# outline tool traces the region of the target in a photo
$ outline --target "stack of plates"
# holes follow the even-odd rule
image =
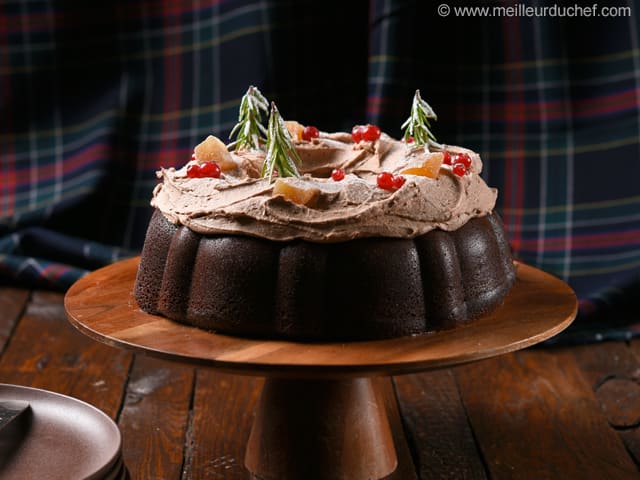
[[[29,402],[30,408],[0,431],[0,479],[34,479],[38,478],[52,480],[128,480],[129,476],[122,457],[122,440],[117,425],[106,415],[95,407],[74,398],[43,390],[19,386],[0,384],[0,401],[16,400]]]

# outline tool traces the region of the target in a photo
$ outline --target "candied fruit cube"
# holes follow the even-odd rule
[[[303,125],[296,121],[284,121],[284,123],[291,136],[294,141],[301,141],[303,137],[304,127]]]
[[[420,167],[412,167],[404,170],[400,173],[405,174],[423,176],[435,179],[439,176],[440,168],[443,162],[444,156],[441,152],[436,152],[430,154]]]
[[[209,135],[205,140],[195,147],[194,151],[196,159],[198,163],[211,162],[216,162],[220,167],[223,172],[229,171],[237,168],[237,164],[233,159],[226,146],[221,140],[214,136]]]
[[[436,153],[431,153],[425,161],[422,166],[426,172],[426,176],[432,178],[437,178],[439,174],[440,169],[444,159],[444,156],[442,152],[434,152]]]
[[[401,171],[402,174],[414,175],[421,176],[426,176],[427,170],[422,167],[413,167]]]
[[[320,193],[320,189],[311,187],[309,188],[304,188],[298,185],[295,185],[282,179],[277,179],[274,185],[273,191],[273,195],[280,195],[292,203],[308,206],[313,206],[317,200]]]

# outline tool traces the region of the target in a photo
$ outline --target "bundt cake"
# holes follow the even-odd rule
[[[156,208],[149,225],[134,289],[134,296],[141,310],[193,326],[231,335],[321,341],[383,339],[458,327],[498,307],[516,280],[515,268],[500,219],[493,209],[497,193],[480,178],[482,163],[478,154],[464,148],[437,144],[431,137],[422,143],[409,136],[396,141],[372,125],[354,128],[353,133],[326,133],[291,122],[283,122],[272,105],[267,138],[250,148],[235,142],[233,151],[212,135],[196,147],[193,159],[181,168],[161,169],[151,204]],[[274,151],[286,154],[284,158],[270,158]]]

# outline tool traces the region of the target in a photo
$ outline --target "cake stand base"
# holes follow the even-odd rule
[[[266,380],[246,450],[245,465],[255,478],[261,480],[410,479],[416,479],[402,427],[390,376],[452,366],[514,351],[545,340],[567,327],[576,316],[577,300],[571,289],[561,281],[537,269],[519,263],[516,283],[500,308],[462,328],[416,336],[377,341],[313,343],[231,337],[186,326],[140,311],[132,294],[139,258],[119,262],[91,273],[74,284],[65,295],[65,306],[70,322],[82,332],[103,343],[170,360],[243,374],[265,376]]]
[[[391,429],[382,392],[378,387],[377,379],[357,378],[338,380],[320,380],[268,378],[265,383],[246,450],[245,465],[260,480],[305,479],[367,480],[384,478],[395,470],[398,462]]]

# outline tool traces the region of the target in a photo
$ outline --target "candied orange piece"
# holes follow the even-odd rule
[[[421,167],[412,167],[401,171],[401,174],[405,174],[423,176],[429,176],[427,175],[427,171],[425,168]]]
[[[406,169],[401,172],[403,174],[408,174],[428,177],[436,179],[439,175],[440,168],[443,162],[444,156],[441,152],[437,152],[429,155],[427,159],[423,163],[420,167],[414,167]]]
[[[425,176],[432,178],[437,178],[439,174],[440,168],[443,162],[444,156],[441,152],[437,152],[429,155],[429,156],[425,161],[422,166],[425,170],[427,172]]]
[[[225,144],[215,136],[209,135],[205,140],[195,147],[194,152],[198,163],[211,162],[209,161],[216,162],[220,167],[223,172],[235,169],[238,166],[229,153]]]
[[[281,195],[286,199],[294,203],[308,206],[312,206],[316,201],[320,193],[320,190],[316,188],[302,188],[285,181],[281,179],[277,179],[273,189],[273,195]]]
[[[291,136],[294,141],[301,141],[304,129],[303,125],[296,121],[284,121],[284,123]]]

